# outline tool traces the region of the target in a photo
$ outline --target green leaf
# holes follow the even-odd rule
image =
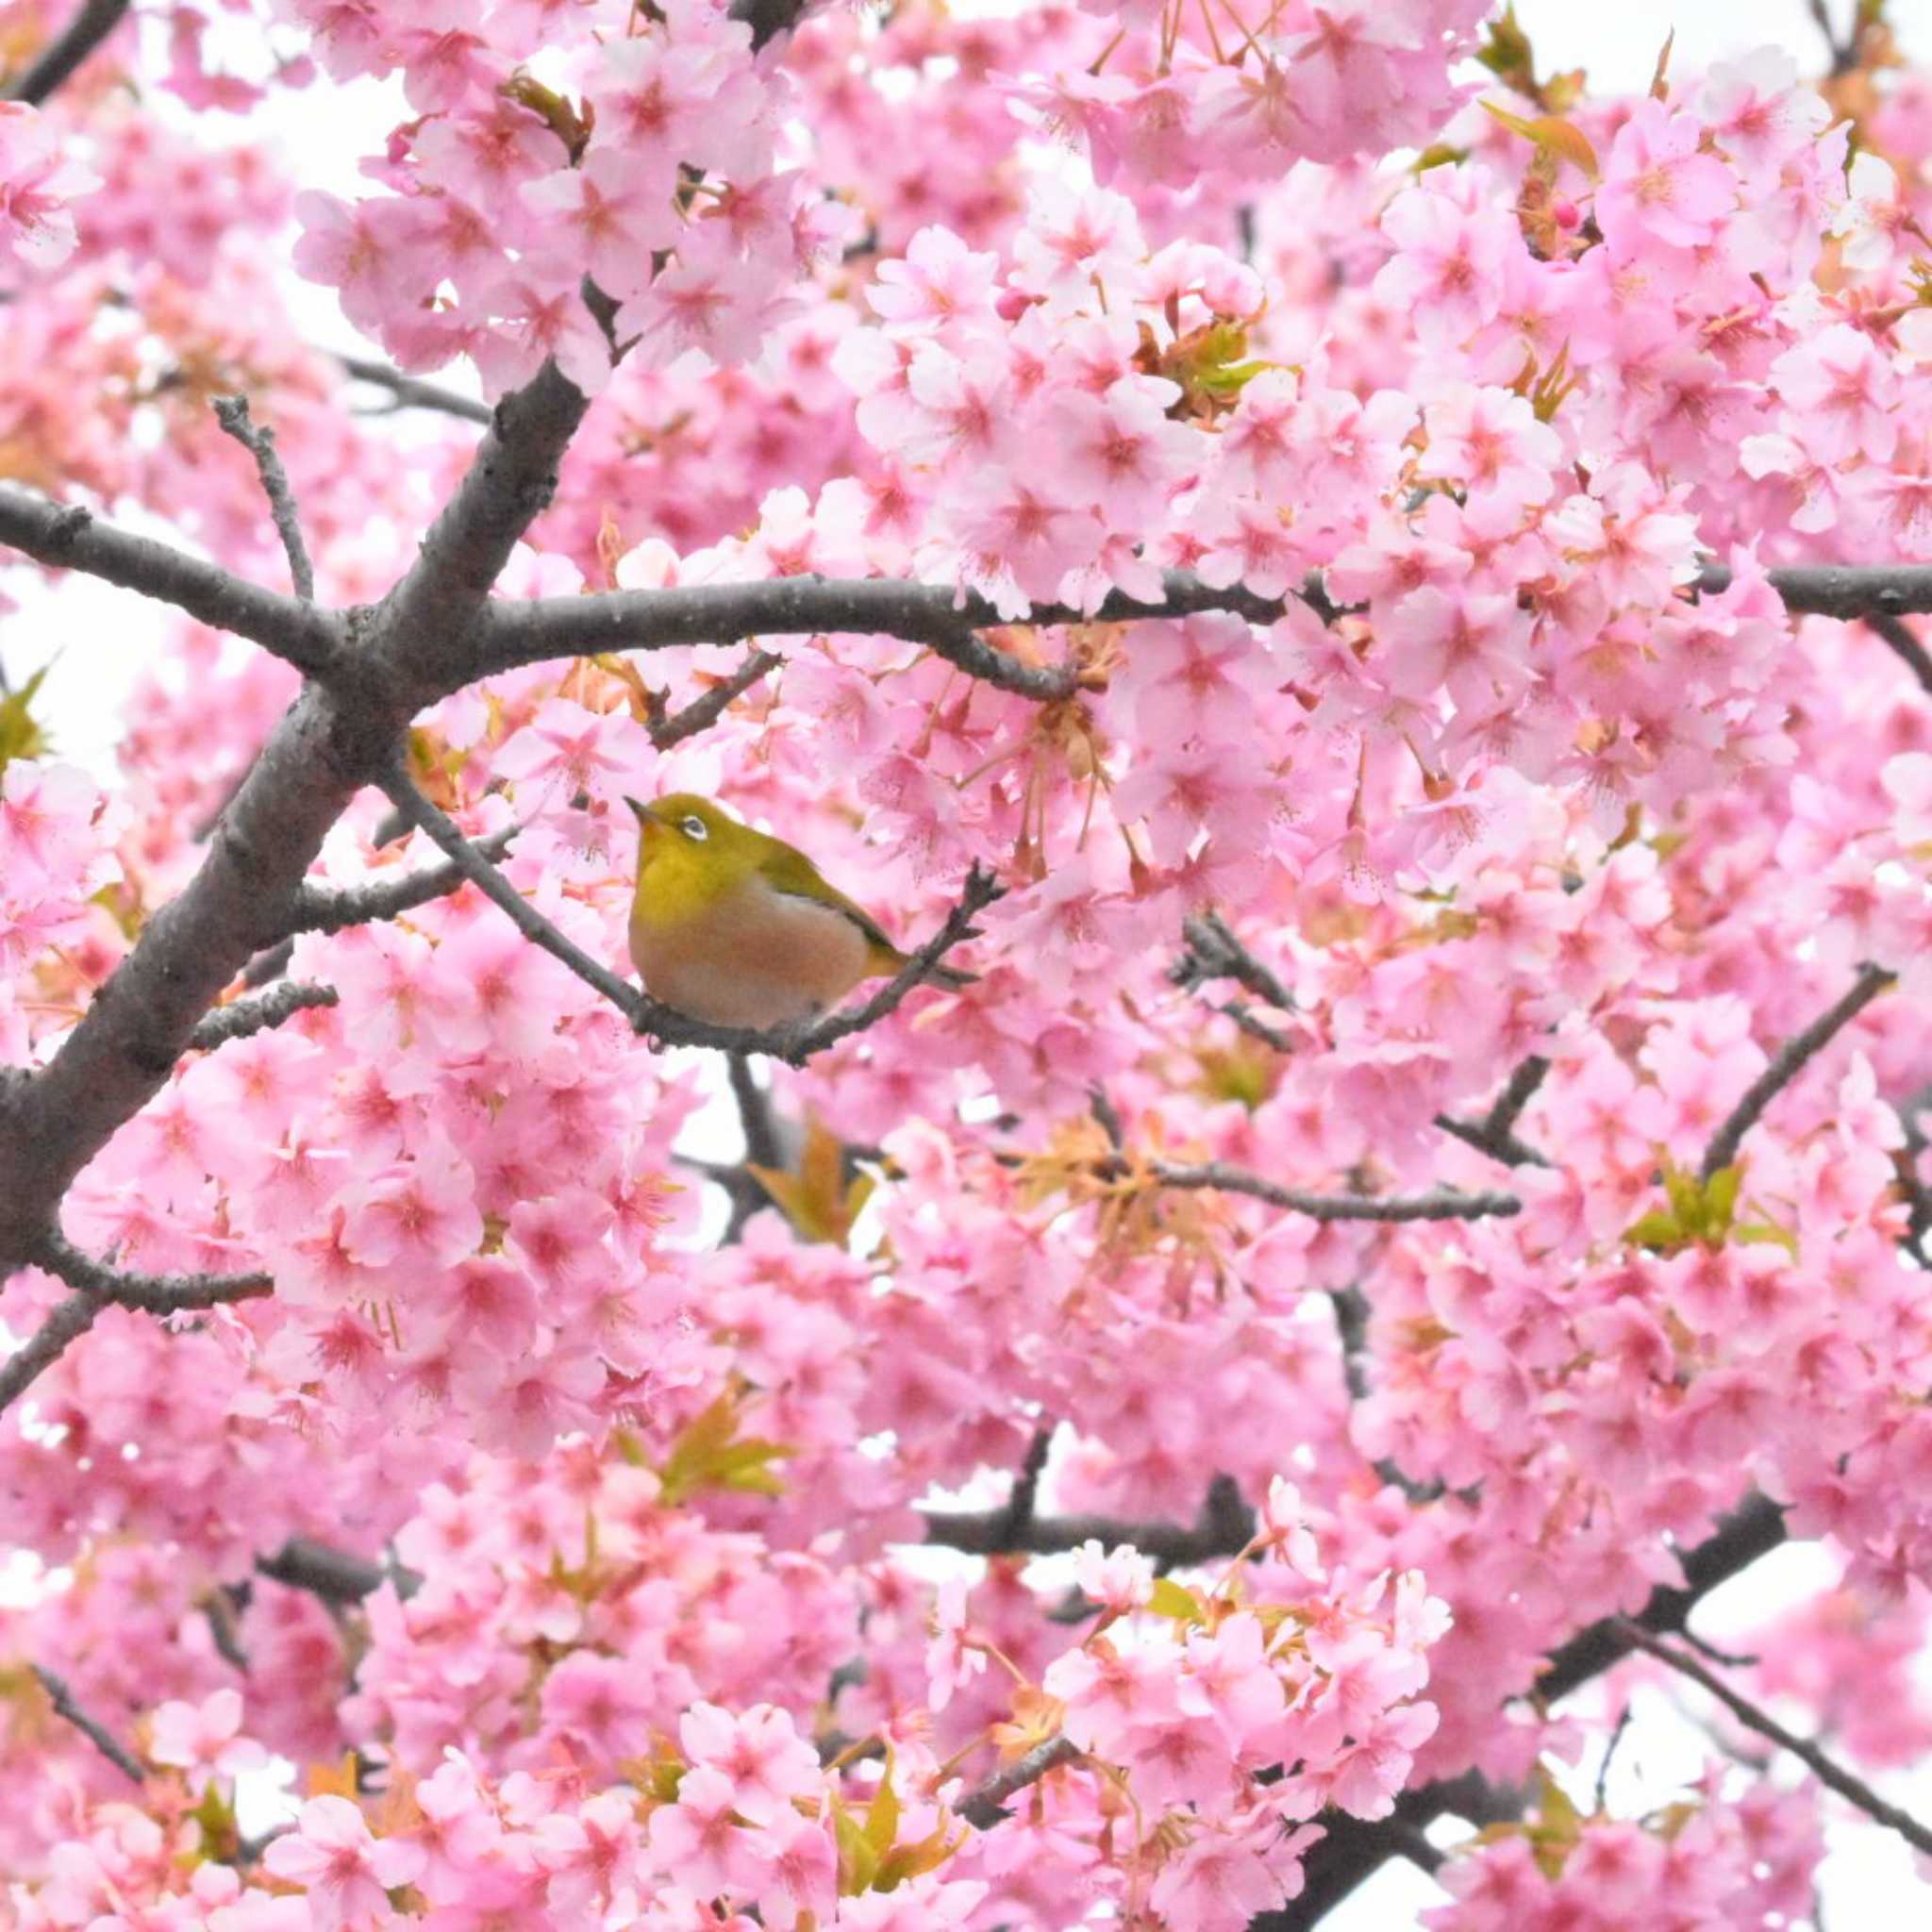
[[[835,1798],[831,1802],[831,1815],[839,1856],[838,1890],[841,1896],[855,1896],[870,1889],[877,1869],[877,1861],[863,1829],[844,1802]]]
[[[1720,1240],[1730,1230],[1744,1171],[1740,1162],[1720,1170],[1705,1182],[1703,1191],[1707,1212],[1706,1228],[1711,1236]]]
[[[736,1439],[738,1397],[726,1391],[682,1430],[658,1474],[665,1505],[675,1507],[708,1487],[776,1497],[783,1493],[783,1485],[768,1465],[791,1454],[791,1446],[759,1438]]]
[[[1652,1210],[1641,1217],[1627,1231],[1626,1239],[1635,1245],[1651,1249],[1667,1249],[1680,1244],[1686,1238],[1681,1223],[1674,1215],[1662,1210]]]
[[[1149,1607],[1155,1613],[1186,1623],[1205,1623],[1205,1613],[1193,1594],[1170,1577],[1160,1577],[1154,1582]]]
[[[1538,149],[1576,167],[1593,181],[1600,174],[1600,163],[1591,142],[1572,124],[1557,115],[1519,116],[1486,99],[1481,104],[1500,124],[1531,142]]]
[[[42,755],[48,748],[48,741],[39,723],[32,715],[31,706],[52,664],[36,672],[20,689],[0,699],[0,771],[17,758],[33,758]]]
[[[881,1781],[866,1814],[863,1837],[874,1857],[874,1866],[883,1861],[896,1840],[902,1808],[892,1783],[893,1758],[888,1745]]]

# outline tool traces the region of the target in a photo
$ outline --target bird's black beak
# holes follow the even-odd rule
[[[626,795],[624,801],[633,812],[642,825],[661,824],[653,808]]]

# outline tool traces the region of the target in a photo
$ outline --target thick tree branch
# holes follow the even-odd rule
[[[1230,1479],[1218,1476],[1210,1486],[1199,1518],[1191,1527],[1168,1521],[1137,1521],[1094,1514],[1039,1516],[1029,1509],[1016,1512],[1011,1499],[1001,1507],[984,1511],[922,1511],[926,1541],[973,1555],[1051,1554],[1072,1550],[1091,1540],[1108,1548],[1130,1545],[1164,1569],[1195,1566],[1238,1556],[1255,1537],[1255,1519]]]
[[[0,97],[38,107],[43,105],[121,23],[128,11],[128,0],[86,0],[66,29],[41,51],[31,65],[8,86],[0,92]]]
[[[1787,1041],[1766,1069],[1750,1087],[1708,1143],[1702,1164],[1702,1174],[1707,1179],[1733,1162],[1743,1139],[1777,1094],[1801,1072],[1804,1066],[1877,997],[1895,983],[1895,975],[1884,968],[1869,964],[1863,967],[1851,990],[1813,1024]]]
[[[286,557],[295,595],[306,604],[314,601],[314,574],[300,524],[299,513],[286,470],[275,448],[274,429],[253,424],[246,396],[236,394],[214,398],[213,408],[222,430],[247,449],[253,458]]]
[[[252,584],[160,541],[119,529],[79,506],[63,507],[8,486],[0,488],[0,544],[13,547],[50,568],[75,569],[175,608],[205,624],[249,640],[310,676],[324,676],[336,666],[345,635],[339,616]]]
[[[281,1025],[298,1011],[337,1006],[339,995],[333,987],[301,982],[284,982],[262,995],[238,1000],[217,1009],[197,1024],[187,1042],[190,1048],[208,1052],[226,1042]]]
[[[478,658],[488,628],[481,621],[489,595],[518,541],[554,497],[558,464],[588,407],[588,400],[551,362],[524,388],[500,400],[465,477],[423,541],[417,562],[377,608],[371,623],[372,654],[414,688],[408,710],[469,683],[491,668]]]
[[[1894,615],[1932,612],[1932,567],[1918,565],[1893,566],[1819,565],[1774,568],[1765,574],[1788,609],[1793,613],[1824,615],[1848,620],[1877,614]],[[1698,590],[1717,594],[1729,588],[1733,575],[1727,566],[1712,563],[1701,569]]]
[[[1019,695],[1050,703],[1079,690],[1083,673],[1073,663],[1036,667],[985,643],[976,632],[1006,623],[985,599],[941,585],[802,575],[770,580],[491,604],[480,626],[473,676],[581,652],[725,642],[756,637],[844,632],[883,634],[925,645],[968,674]],[[1768,575],[1790,611],[1850,618],[1932,610],[1932,567],[1816,566],[1774,569]],[[1112,593],[1091,613],[1058,606],[1036,606],[1023,622],[1028,626],[1169,618],[1208,610],[1225,610],[1263,625],[1280,621],[1291,599],[1263,598],[1241,586],[1214,588],[1185,573],[1171,572],[1158,603]],[[1339,614],[1313,580],[1292,594],[1327,619]],[[1728,567],[1711,563],[1700,573],[1698,589],[1721,592],[1733,579]]]
[[[1523,1203],[1515,1196],[1499,1192],[1467,1193],[1442,1188],[1419,1196],[1325,1195],[1287,1188],[1246,1171],[1219,1162],[1189,1167],[1160,1164],[1153,1170],[1161,1186],[1190,1190],[1215,1190],[1243,1193],[1322,1222],[1357,1221],[1382,1223],[1462,1220],[1469,1221],[1520,1214]]]
[[[387,409],[373,410],[366,413],[384,414],[407,408],[421,408],[485,425],[492,421],[493,412],[489,405],[439,385],[414,377],[377,360],[341,353],[334,358],[352,378],[388,391],[392,399]]]
[[[1912,1816],[1880,1797],[1869,1785],[1835,1762],[1814,1741],[1798,1737],[1722,1681],[1696,1659],[1634,1624],[1625,1626],[1631,1643],[1664,1663],[1715,1698],[1741,1724],[1800,1759],[1822,1783],[1878,1823],[1896,1832],[1922,1855],[1932,1856],[1932,1831]]]
[[[137,1758],[97,1720],[76,1702],[66,1680],[37,1663],[31,1667],[34,1675],[47,1694],[56,1714],[78,1730],[108,1761],[137,1784],[145,1782],[145,1771]]]
[[[333,1605],[343,1607],[359,1602],[387,1581],[394,1583],[399,1595],[407,1599],[421,1588],[423,1579],[417,1573],[398,1565],[386,1565],[365,1559],[308,1538],[291,1538],[278,1551],[257,1558],[255,1568],[260,1574],[288,1587],[304,1590]]]

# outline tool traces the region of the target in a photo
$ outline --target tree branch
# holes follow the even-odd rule
[[[300,1010],[337,1006],[339,995],[333,987],[301,982],[284,982],[258,997],[239,999],[214,1010],[194,1028],[187,1043],[192,1050],[210,1051],[224,1043],[280,1025]]]
[[[77,1729],[113,1765],[138,1785],[145,1782],[145,1771],[140,1762],[100,1722],[92,1717],[76,1702],[65,1679],[36,1663],[31,1671],[49,1697],[55,1713]]]
[[[273,428],[253,424],[246,396],[236,394],[214,398],[212,406],[221,428],[252,454],[289,566],[291,584],[297,598],[306,603],[314,602],[314,575],[300,525],[299,514],[287,474],[275,447]]]
[[[394,1583],[399,1595],[406,1599],[420,1590],[424,1578],[403,1566],[376,1563],[308,1538],[291,1538],[277,1552],[256,1558],[256,1572],[282,1585],[306,1591],[330,1604],[343,1607],[359,1602],[387,1581]]]
[[[1158,1164],[1153,1171],[1161,1186],[1188,1190],[1217,1190],[1243,1193],[1325,1223],[1347,1221],[1388,1223],[1460,1220],[1467,1221],[1518,1215],[1523,1206],[1516,1196],[1499,1192],[1467,1193],[1443,1188],[1420,1196],[1325,1195],[1290,1189],[1241,1169],[1218,1162],[1191,1167]]]
[[[263,1271],[234,1274],[205,1274],[157,1275],[121,1272],[80,1252],[58,1233],[48,1233],[38,1244],[33,1259],[38,1266],[102,1302],[160,1316],[202,1310],[272,1293],[274,1278]]]
[[[388,409],[366,412],[380,415],[411,407],[432,410],[474,423],[489,425],[494,415],[489,405],[444,387],[408,375],[381,361],[345,354],[337,354],[334,358],[353,379],[387,390],[393,399]]]
[[[758,1085],[746,1055],[733,1051],[726,1056],[729,1083],[739,1114],[745,1143],[743,1163],[775,1169],[783,1165],[783,1151],[774,1118],[769,1092]]]
[[[416,563],[376,609],[371,626],[372,654],[415,688],[406,712],[473,681],[492,668],[479,659],[490,627],[483,620],[491,590],[529,525],[548,507],[556,490],[558,466],[588,407],[588,399],[548,361],[526,387],[501,399],[463,480],[424,539]]]
[[[1901,618],[1884,613],[1867,614],[1863,622],[1886,642],[1911,671],[1923,689],[1932,693],[1932,655]]]
[[[1273,973],[1238,940],[1218,912],[1212,912],[1183,923],[1184,948],[1169,973],[1169,981],[1185,991],[1194,991],[1212,979],[1230,978],[1281,1011],[1291,1012],[1297,1008],[1292,994]],[[1281,1054],[1292,1053],[1295,1042],[1280,1028],[1264,1020],[1243,1002],[1228,1001],[1215,1008],[1241,1029]]]
[[[1814,1741],[1798,1737],[1721,1680],[1699,1661],[1634,1624],[1624,1625],[1632,1644],[1663,1662],[1715,1698],[1741,1724],[1800,1759],[1822,1783],[1878,1823],[1896,1832],[1922,1855],[1932,1856],[1932,1832],[1909,1814],[1880,1797],[1868,1784],[1836,1763]]]
[[[33,63],[7,88],[0,91],[0,97],[42,107],[121,23],[128,10],[128,0],[86,0],[67,28],[41,50]]]
[[[971,675],[1024,697],[1053,703],[1079,690],[1084,674],[1075,663],[1036,667],[985,643],[976,632],[1008,624],[985,599],[942,585],[802,575],[776,579],[491,604],[479,627],[473,676],[581,652],[726,642],[755,637],[848,632],[890,635],[928,647]],[[1229,611],[1262,625],[1279,621],[1296,598],[1328,620],[1340,614],[1313,579],[1286,598],[1263,598],[1241,586],[1214,588],[1185,573],[1169,572],[1157,603],[1112,593],[1092,613],[1055,605],[1037,605],[1020,624],[1028,626],[1174,618],[1209,610]],[[1790,610],[1847,618],[1932,610],[1932,566],[1781,568],[1767,574]],[[1700,573],[1698,589],[1720,592],[1733,580],[1729,568],[1713,562]]]
[[[1469,1123],[1445,1115],[1435,1116],[1434,1125],[1506,1165],[1550,1166],[1548,1158],[1515,1136],[1514,1126],[1549,1071],[1550,1062],[1540,1056],[1530,1055],[1519,1066],[1481,1123]]]
[[[1790,612],[1825,615],[1848,621],[1876,614],[1894,615],[1932,612],[1932,567],[1918,565],[1893,566],[1821,565],[1774,568],[1765,575]],[[1712,563],[1702,568],[1696,586],[1701,592],[1720,593],[1730,587],[1733,573],[1726,566]]]
[[[710,727],[732,704],[784,660],[776,654],[761,650],[752,653],[738,671],[683,708],[656,724],[650,733],[654,746],[662,752]]]
[[[117,528],[80,506],[63,507],[9,486],[0,489],[0,544],[9,545],[49,567],[78,570],[179,609],[202,623],[249,640],[310,676],[324,676],[335,667],[344,641],[341,617],[252,584],[160,541]]]
[[[1056,1735],[978,1785],[961,1800],[957,1808],[959,1816],[978,1829],[990,1829],[1001,1823],[1007,1815],[1003,1808],[1005,1801],[1033,1784],[1058,1767],[1074,1762],[1083,1754],[1067,1737]]]
[[[63,1355],[67,1347],[89,1329],[106,1304],[92,1294],[75,1292],[58,1304],[42,1324],[14,1353],[0,1363],[0,1413],[4,1413],[22,1393]]]
[[[308,683],[275,729],[220,821],[195,874],[153,917],[47,1065],[0,1090],[0,1274],[31,1257],[74,1176],[161,1085],[216,998],[251,959],[287,936],[283,922],[327,832],[357,791],[382,766],[419,705],[467,680],[472,625],[512,546],[549,498],[558,459],[586,406],[575,389],[548,363],[525,389],[503,399],[465,476],[425,541],[416,563],[377,609],[354,613],[353,677]],[[12,490],[0,490],[0,538],[56,566],[86,568],[273,647],[306,669],[327,671],[350,657],[346,619],[242,583],[211,566]]]
[[[302,887],[294,897],[285,925],[290,934],[308,932],[331,933],[356,925],[391,919],[452,893],[474,875],[453,860],[346,888]],[[522,827],[513,824],[475,841],[464,841],[466,848],[491,864],[504,858]]]
[[[1310,1848],[1303,1867],[1304,1890],[1292,1903],[1251,1919],[1247,1932],[1311,1932],[1323,1917],[1391,1857],[1405,1856],[1405,1836],[1450,1811],[1481,1822],[1491,1788],[1473,1773],[1403,1792],[1392,1819],[1370,1823],[1342,1816],[1323,1818],[1328,1836]],[[1723,1522],[1710,1539],[1680,1557],[1686,1586],[1660,1586],[1654,1590],[1635,1623],[1648,1632],[1679,1632],[1698,1601],[1716,1586],[1744,1570],[1784,1540],[1782,1508],[1756,1494]],[[1589,1626],[1554,1652],[1536,1686],[1537,1696],[1550,1704],[1629,1655],[1635,1645],[1623,1618],[1611,1616]]]
[[[407,773],[400,756],[393,756],[378,777],[379,785],[402,816],[445,853],[452,867],[479,890],[508,917],[525,938],[561,962],[639,1026],[643,1000],[638,990],[588,956],[543,917],[462,834],[459,827],[424,794]]]
[[[1012,1501],[987,1511],[923,1511],[926,1541],[973,1555],[1051,1554],[1072,1550],[1091,1540],[1108,1548],[1130,1545],[1163,1568],[1192,1567],[1240,1555],[1255,1536],[1255,1519],[1230,1480],[1219,1476],[1210,1485],[1199,1517],[1192,1526],[1158,1520],[1139,1522],[1096,1514],[1041,1517],[1028,1510],[1016,1514]]]
[[[1861,968],[1853,988],[1813,1024],[1787,1041],[1767,1068],[1750,1087],[1710,1141],[1700,1169],[1706,1180],[1732,1163],[1745,1135],[1757,1122],[1771,1102],[1826,1044],[1881,993],[1896,983],[1894,974],[1885,968],[1869,964]]]

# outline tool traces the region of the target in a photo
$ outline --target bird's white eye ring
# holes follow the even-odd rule
[[[708,829],[704,822],[694,814],[681,820],[679,828],[687,837],[701,842],[708,838]]]

